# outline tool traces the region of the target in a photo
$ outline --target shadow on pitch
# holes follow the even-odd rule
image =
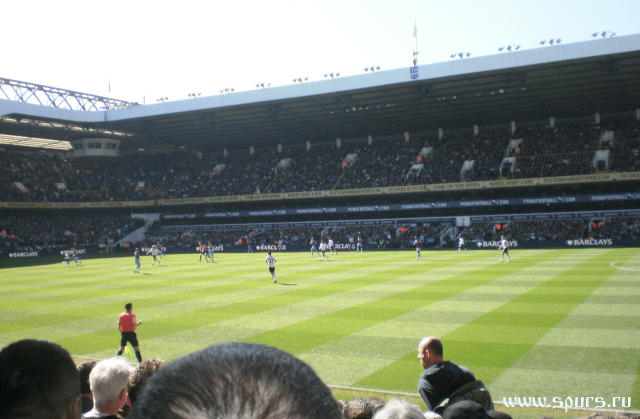
[[[295,283],[288,283],[278,282],[277,284],[285,286],[297,286],[297,284]]]

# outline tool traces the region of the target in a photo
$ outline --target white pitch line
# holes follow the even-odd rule
[[[610,264],[611,267],[621,270],[623,270],[635,272],[640,272],[640,269],[632,268],[618,266],[615,264],[621,262],[619,261],[612,261]]]

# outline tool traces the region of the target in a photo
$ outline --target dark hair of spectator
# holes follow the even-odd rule
[[[426,347],[426,349],[427,349],[432,352],[441,357],[443,356],[443,346],[440,340],[435,338],[430,341]]]
[[[162,368],[149,379],[140,397],[134,405],[129,419],[140,419],[144,418],[165,419],[248,417],[255,419],[283,419],[287,418],[312,419],[342,419],[341,409],[330,391],[309,366],[294,356],[273,347],[246,343],[226,343],[211,346],[170,363]]]
[[[81,394],[91,393],[89,381],[89,376],[93,368],[96,364],[96,361],[89,361],[81,363],[77,368],[79,373],[80,384],[80,388]]]
[[[72,403],[77,403],[78,415],[80,411],[80,392],[79,374],[73,361],[68,352],[57,344],[39,340],[27,339],[10,344],[0,352],[0,417],[16,419],[22,418],[39,419],[62,418]]]

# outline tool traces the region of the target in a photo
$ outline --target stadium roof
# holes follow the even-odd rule
[[[156,144],[187,145],[211,150],[254,146],[258,148],[281,142],[286,144],[325,141],[333,139],[394,134],[452,127],[505,124],[512,120],[520,121],[581,116],[596,112],[627,112],[640,107],[640,34],[498,54],[419,66],[413,79],[410,67],[280,87],[238,92],[149,105],[135,105],[127,108],[89,112],[56,108],[0,99],[0,133],[50,139],[69,140],[91,137],[121,138],[124,148]]]

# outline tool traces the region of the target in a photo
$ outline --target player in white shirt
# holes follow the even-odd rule
[[[501,240],[499,248],[500,251],[501,249],[500,263],[504,263],[504,255],[506,254],[509,264],[511,261],[511,259],[508,251],[509,247],[509,241],[504,238],[506,237],[502,236],[501,235]]]
[[[153,259],[153,261],[152,265],[155,265],[157,261],[159,265],[161,263],[157,260],[157,256],[158,256],[160,252],[157,246],[154,243],[151,248],[146,254],[151,254]]]
[[[322,241],[319,246],[319,250],[322,255],[320,260],[324,260],[326,257],[327,244],[323,241]]]
[[[63,263],[65,263],[67,267],[70,267],[70,262],[71,254],[69,250],[65,250],[64,253],[64,259]]]
[[[356,252],[362,252],[363,250],[363,240],[361,236],[359,234],[357,237],[356,250]]]
[[[463,237],[461,235],[458,239],[458,252],[462,252],[460,251],[464,248],[465,252],[467,250],[465,246],[465,241]]]
[[[269,251],[267,257],[266,255],[265,261],[269,268],[269,272],[270,272],[272,278],[272,282],[275,283],[277,282],[275,271],[276,259],[273,255],[272,257],[271,251]]]
[[[328,240],[328,246],[331,255],[337,255],[337,251],[335,250],[335,246],[334,242],[330,237]]]

